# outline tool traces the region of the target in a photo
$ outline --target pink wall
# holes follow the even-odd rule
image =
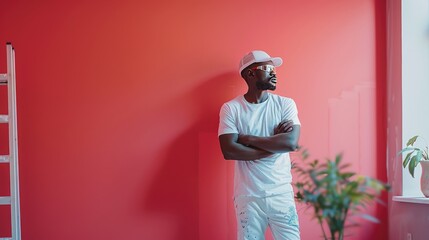
[[[301,144],[310,149],[314,158],[332,156],[339,151],[362,173],[384,178],[384,106],[382,101],[385,87],[385,12],[384,1],[372,0],[274,1],[153,1],[149,3],[131,0],[88,1],[19,0],[0,2],[0,43],[12,41],[17,51],[18,105],[20,143],[22,234],[24,240],[119,239],[234,239],[235,224],[232,206],[232,163],[222,160],[216,136],[219,108],[223,102],[245,91],[245,86],[237,73],[238,59],[250,49],[263,49],[272,54],[284,57],[285,65],[277,70],[280,81],[277,93],[293,97],[298,104],[302,125]],[[386,209],[377,207],[369,210],[382,219],[382,225],[363,223],[365,228],[355,229],[353,239],[387,238]],[[303,206],[299,206],[303,240],[315,239],[321,234]],[[5,72],[5,49],[0,46],[0,71]]]

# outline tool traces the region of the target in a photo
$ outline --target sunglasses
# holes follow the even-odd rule
[[[257,69],[268,72],[275,72],[275,67],[272,65],[262,65],[260,66],[259,66],[251,68],[253,70]]]

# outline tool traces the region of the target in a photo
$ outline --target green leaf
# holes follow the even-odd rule
[[[316,168],[317,166],[319,161],[317,160],[319,159],[315,159],[312,163],[309,164],[311,168]]]
[[[363,214],[359,216],[369,221],[376,223],[380,223],[380,221],[376,218],[370,215],[366,214]]]
[[[307,149],[304,149],[302,152],[302,157],[303,159],[307,159],[309,157],[309,153]]]
[[[351,172],[348,172],[340,174],[341,178],[346,179],[347,179],[355,175],[355,173]]]
[[[408,140],[407,145],[408,146],[410,146],[411,145],[412,147],[418,137],[418,135],[417,135],[413,137]]]
[[[419,148],[413,147],[407,147],[403,149],[399,152],[398,153],[397,155],[399,155],[403,153],[404,152],[408,151],[412,151],[419,150]]]
[[[367,184],[369,186],[377,192],[381,192],[380,191],[385,189],[387,188],[386,184],[383,183],[377,180],[378,179],[369,178]]]
[[[336,165],[339,165],[340,162],[342,157],[342,154],[337,154],[335,160]]]
[[[416,167],[421,160],[422,160],[423,154],[421,150],[419,150],[418,152],[417,150],[416,159]]]
[[[417,155],[414,155],[411,159],[410,163],[409,164],[409,171],[412,177],[414,178],[414,172],[416,165],[416,161],[417,163],[416,159]]]
[[[411,155],[415,152],[413,151],[409,153],[406,155],[406,157],[403,162],[403,167],[405,168],[409,162],[411,158]]]
[[[350,167],[352,165],[350,163],[347,163],[343,164],[338,168],[342,170],[343,169]]]

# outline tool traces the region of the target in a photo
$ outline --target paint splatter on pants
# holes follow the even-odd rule
[[[234,199],[237,220],[238,240],[263,240],[267,226],[270,227],[272,233],[275,240],[299,240],[300,238],[298,217],[295,204],[293,192],[263,198],[242,196],[236,197]]]

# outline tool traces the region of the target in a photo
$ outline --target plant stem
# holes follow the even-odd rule
[[[344,210],[343,215],[340,221],[341,221],[341,227],[339,231],[339,235],[338,240],[343,240],[344,234],[344,227],[345,223],[349,208],[348,207],[344,209],[346,210]]]
[[[317,217],[319,223],[321,227],[323,234],[325,240],[329,240],[328,239],[325,232],[323,225],[323,222],[320,217]]]
[[[332,226],[332,224],[335,224],[335,219],[330,219],[331,221],[328,220],[328,224],[330,229],[331,239],[331,240],[335,240],[336,231],[335,230]]]

